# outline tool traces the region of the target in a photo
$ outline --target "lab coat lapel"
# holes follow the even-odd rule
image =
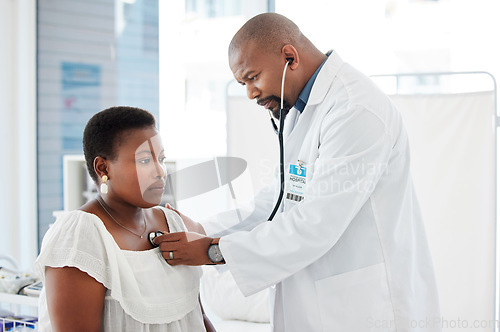
[[[284,129],[284,138],[287,143],[293,142],[293,137],[300,136],[298,128],[302,126],[305,118],[309,118],[313,115],[311,114],[319,103],[323,102],[331,86],[332,78],[336,76],[343,63],[342,59],[333,50],[325,64],[319,73],[314,84],[308,101],[302,113],[300,113],[297,109],[293,107],[288,114],[285,120]]]
[[[298,110],[294,107],[292,107],[289,111],[285,119],[284,127],[283,132],[283,136],[285,141],[287,140],[294,128],[299,114]]]
[[[343,64],[343,61],[338,54],[333,50],[318,75],[312,89],[304,112],[307,111],[307,106],[316,105],[322,102],[325,98],[331,86],[332,81],[332,77],[335,77]]]
[[[343,64],[343,62],[339,55],[332,51],[326,62],[319,73],[313,86],[311,92],[309,99],[302,113],[299,113],[297,109],[292,108],[287,116],[284,129],[285,151],[285,162],[289,162],[294,160],[301,149],[304,137],[310,127],[313,120],[316,109],[320,103],[324,101],[332,85],[332,77],[335,77]]]

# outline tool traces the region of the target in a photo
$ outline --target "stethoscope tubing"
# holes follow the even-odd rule
[[[283,133],[285,113],[284,108],[284,86],[286,71],[289,62],[287,61],[284,68],[283,72],[281,88],[281,93],[280,116],[280,124],[278,134],[279,145],[280,151],[280,192],[277,201],[271,214],[268,219],[268,221],[272,221],[280,206],[283,198],[284,192],[285,183],[284,168],[284,148]],[[273,125],[274,128],[274,122],[271,118]]]

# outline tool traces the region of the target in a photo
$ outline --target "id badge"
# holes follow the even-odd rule
[[[306,185],[306,174],[308,168],[304,167],[300,161],[298,165],[290,164],[287,182],[286,199],[298,202],[302,201],[304,198],[305,189]]]

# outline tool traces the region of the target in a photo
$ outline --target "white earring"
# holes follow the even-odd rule
[[[103,175],[101,179],[102,179],[102,182],[100,186],[100,190],[101,194],[107,194],[108,192],[108,185],[106,183],[108,179],[107,175]]]

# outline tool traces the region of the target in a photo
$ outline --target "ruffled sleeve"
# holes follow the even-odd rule
[[[56,267],[75,267],[85,272],[98,281],[108,287],[110,286],[109,282],[111,278],[111,263],[107,254],[116,250],[114,241],[98,217],[92,214],[77,210],[66,213],[57,219],[55,223],[50,227],[43,240],[40,254],[37,259],[35,265],[43,281],[45,280],[45,266]],[[109,239],[102,238],[109,236]],[[102,231],[101,227],[105,229]]]

